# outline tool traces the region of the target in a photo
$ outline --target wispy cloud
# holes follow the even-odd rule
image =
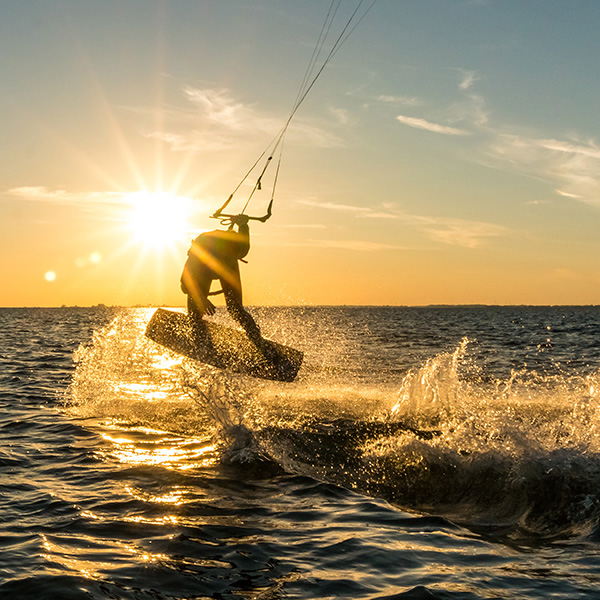
[[[486,155],[494,161],[495,165],[508,170],[524,173],[547,181],[552,184],[558,196],[600,206],[600,147],[592,140],[583,141],[576,139],[560,139],[545,137],[536,137],[516,131],[510,131],[506,126],[495,126],[490,123],[489,115],[484,98],[473,91],[474,84],[479,79],[474,72],[463,71],[459,88],[465,92],[465,103],[460,110],[455,107],[454,116],[465,122],[470,121],[474,133],[480,134],[482,146],[478,146],[478,156]]]
[[[491,121],[485,98],[476,92],[476,83],[480,78],[476,72],[458,69],[460,76],[456,85],[460,96],[458,100],[445,106],[435,108],[436,115],[444,114],[444,123],[428,119],[426,115],[415,116],[397,115],[396,120],[405,125],[422,130],[450,136],[472,135],[474,142],[472,160],[480,163],[483,156],[488,158],[486,164],[510,171],[524,173],[549,182],[559,197],[576,200],[600,207],[600,148],[594,140],[582,140],[575,137],[563,139],[541,135],[537,137],[502,125],[496,125]]]
[[[278,224],[277,227],[284,229],[329,229],[329,226],[321,223],[320,224],[316,224]]]
[[[463,107],[462,119],[471,121],[474,132],[481,134],[484,146],[479,148],[481,155],[486,155],[503,168],[527,174],[547,181],[552,184],[557,195],[568,199],[580,201],[600,207],[600,148],[593,140],[563,139],[536,137],[516,131],[511,132],[505,127],[491,126],[484,98],[473,91],[474,84],[479,79],[473,71],[462,71],[462,77],[459,88],[465,92],[466,102]]]
[[[53,190],[43,186],[22,186],[9,189],[2,193],[0,191],[0,197],[16,199],[22,202],[34,202],[57,206],[65,206],[85,212],[94,214],[96,218],[114,221],[123,221],[135,206],[147,201],[152,205],[156,200],[155,194],[144,191],[88,191],[72,192],[62,189]],[[190,210],[195,212],[198,208],[193,207],[205,207],[204,201],[198,199],[192,204],[189,197],[168,193],[158,193],[158,198],[165,196],[160,201],[173,206],[174,203],[190,204]]]
[[[455,219],[436,219],[423,227],[430,239],[438,241],[447,244],[460,246],[468,248],[476,248],[480,247],[488,240],[508,233],[507,229],[496,224]]]
[[[373,242],[361,240],[316,240],[308,240],[302,245],[307,246],[325,248],[334,248],[346,250],[350,250],[364,252],[371,252],[385,250],[400,250],[405,249],[405,247],[393,244],[389,244],[377,242]]]
[[[476,80],[475,72],[471,71],[464,71],[463,69],[462,73],[463,77],[459,84],[459,88],[462,90],[466,90],[470,89]]]
[[[555,151],[573,155],[582,155],[591,158],[600,160],[600,149],[596,145],[591,143],[587,145],[576,144],[572,142],[557,140],[539,140],[539,145],[544,148]]]
[[[194,105],[207,121],[229,130],[243,130],[249,122],[261,130],[272,131],[276,125],[272,120],[256,114],[252,107],[235,101],[226,90],[204,89],[185,87],[183,91],[188,101]]]
[[[180,108],[171,107],[163,111],[164,123],[163,129],[150,131],[145,136],[162,140],[176,151],[212,151],[227,150],[247,145],[250,140],[254,144],[258,135],[264,135],[265,139],[270,140],[280,132],[286,121],[288,115],[278,114],[269,114],[259,109],[256,105],[242,102],[234,97],[228,89],[201,88],[188,86],[182,90],[186,105]],[[324,126],[297,116],[289,129],[288,139],[318,147],[335,147],[341,145],[341,138],[332,132],[331,121]],[[342,125],[349,119],[348,114],[330,109],[335,112],[336,121]],[[148,117],[148,111],[143,109],[138,112]]]
[[[354,213],[367,213],[372,210],[368,207],[327,202],[321,202],[317,200],[307,199],[299,199],[298,203],[308,206],[321,208],[320,209]]]
[[[412,96],[381,95],[376,97],[377,101],[388,104],[392,104],[408,106],[418,106],[422,104],[422,100],[420,98]]]
[[[600,207],[600,148],[593,142],[582,143],[569,140],[541,139],[515,134],[498,134],[489,146],[489,156],[498,161],[502,161],[512,169],[548,180],[554,184],[556,193],[562,197],[580,201]]]
[[[131,209],[131,195],[123,192],[100,192],[96,191],[86,192],[70,192],[63,189],[52,190],[42,186],[22,186],[9,189],[0,195],[6,198],[16,199],[21,202],[35,202],[58,207],[62,206],[85,213],[93,214],[95,219],[114,222],[122,222],[125,218],[125,212]]]
[[[569,198],[576,199],[581,199],[581,196],[571,193],[569,193],[559,189],[554,190],[558,195]]]
[[[347,125],[352,122],[352,118],[351,114],[348,110],[331,106],[328,109],[333,118],[341,125]]]
[[[435,217],[411,214],[400,211],[388,212],[385,218],[392,218],[421,230],[429,239],[446,244],[468,248],[479,248],[492,238],[508,235],[509,231],[505,227],[491,223],[454,218],[442,217]],[[373,218],[380,216],[375,213],[369,216]]]
[[[70,192],[61,189],[55,190],[51,190],[43,186],[24,186],[9,189],[5,193],[5,195],[19,198],[25,200],[75,206],[88,206],[98,204],[104,204],[119,205],[128,203],[127,194],[119,192]]]
[[[460,79],[456,85],[457,99],[444,106],[434,108],[437,116],[436,120],[431,120],[425,115],[413,116],[402,114],[396,116],[396,120],[404,125],[430,132],[451,136],[467,136],[479,131],[487,125],[488,115],[483,98],[473,91],[474,84],[479,78],[475,72],[462,69],[457,69]],[[407,102],[406,105],[426,107],[429,103],[414,98],[412,102]],[[443,123],[439,121],[439,114],[444,116]],[[390,97],[390,101],[396,98],[403,97]],[[410,96],[405,99],[411,100]]]
[[[379,219],[388,219],[410,226],[419,230],[432,241],[469,248],[479,248],[492,238],[509,234],[509,230],[502,226],[491,223],[443,217],[435,217],[411,214],[398,209],[389,203],[376,207],[369,207],[329,203],[321,203],[311,200],[299,201],[305,205],[317,207],[324,210],[345,212],[358,218]],[[371,242],[364,242],[368,245],[374,244]],[[381,247],[388,247],[384,243]]]
[[[470,135],[467,131],[457,128],[428,121],[422,118],[411,117],[402,115],[399,115],[395,118],[400,122],[408,126],[419,129],[423,129],[428,131],[445,135],[459,135],[457,136]]]

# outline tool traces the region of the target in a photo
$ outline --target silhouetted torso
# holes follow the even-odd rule
[[[250,247],[249,229],[247,223],[240,223],[236,232],[232,229],[206,232],[200,235],[192,242],[181,278],[181,287],[183,292],[188,295],[188,314],[199,323],[205,313],[210,315],[214,313],[214,307],[208,298],[212,281],[220,280],[228,311],[232,317],[242,325],[250,337],[254,339],[261,338],[258,327],[251,316],[243,307],[241,279],[239,269],[239,261],[247,255]]]

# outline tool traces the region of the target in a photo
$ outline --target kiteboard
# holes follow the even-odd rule
[[[289,382],[294,380],[303,361],[303,353],[295,349],[263,338],[258,345],[251,341],[244,331],[206,320],[197,325],[183,313],[160,308],[155,311],[146,328],[146,336],[161,345],[179,354],[215,367],[226,369],[260,378]]]

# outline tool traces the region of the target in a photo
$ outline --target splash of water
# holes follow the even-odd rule
[[[442,352],[407,372],[397,386],[366,386],[361,382],[307,379],[284,385],[260,382],[181,359],[147,340],[142,333],[149,316],[139,311],[120,314],[108,328],[95,333],[91,344],[76,351],[77,368],[70,391],[69,408],[78,416],[147,427],[215,440],[221,462],[248,464],[268,460],[293,473],[307,475],[391,500],[405,507],[441,512],[459,519],[512,523],[537,532],[575,529],[600,517],[600,372],[585,376],[543,375],[524,369],[513,371],[507,380],[478,377],[466,338],[453,352]]]
[[[259,454],[250,430],[245,423],[249,421],[253,397],[252,388],[235,375],[182,358],[160,347],[145,337],[143,332],[150,315],[145,311],[126,311],[117,316],[108,327],[94,333],[91,343],[78,349],[75,355],[76,369],[66,400],[66,409],[79,418],[92,419],[114,427],[156,432],[173,432],[213,441],[223,462],[247,462],[257,458]],[[139,461],[144,453],[128,451],[131,458]],[[117,440],[123,437],[105,434],[108,439]]]
[[[403,379],[398,395],[398,399],[391,410],[391,414],[396,417],[403,416],[418,420],[422,419],[431,420],[435,417],[440,418],[449,418],[460,406],[460,399],[464,393],[464,387],[460,381],[458,371],[459,365],[465,356],[468,343],[466,337],[453,353],[442,353],[427,360],[424,366],[418,369],[411,369]]]
[[[69,409],[80,417],[119,420],[159,427],[167,423],[182,430],[188,428],[190,417],[190,402],[179,386],[182,359],[159,352],[140,334],[147,316],[140,312],[132,311],[119,314],[108,327],[94,332],[91,344],[79,347],[75,354],[76,369],[66,400]]]
[[[405,425],[394,432],[366,440],[361,449],[365,477],[363,489],[406,505],[422,508],[434,506],[459,519],[517,523],[522,530],[551,533],[580,530],[600,517],[600,372],[583,377],[562,375],[546,376],[524,370],[513,371],[508,380],[483,381],[463,376],[470,366],[467,356],[468,341],[464,340],[454,352],[439,354],[405,376],[389,418]],[[417,427],[430,427],[431,436],[420,435]]]

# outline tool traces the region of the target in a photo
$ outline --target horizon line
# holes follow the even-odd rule
[[[307,304],[268,304],[264,305],[254,304],[246,304],[245,308],[457,308],[461,307],[508,308],[531,307],[536,308],[571,307],[600,308],[600,304],[530,304],[526,303],[512,304],[462,303],[403,304],[402,304]],[[91,305],[63,305],[29,306],[0,306],[0,310],[23,309],[71,309],[75,308],[118,309],[153,308],[162,308],[185,309],[185,305],[159,304],[107,305],[102,303]],[[225,309],[225,306],[217,306],[217,308]]]

